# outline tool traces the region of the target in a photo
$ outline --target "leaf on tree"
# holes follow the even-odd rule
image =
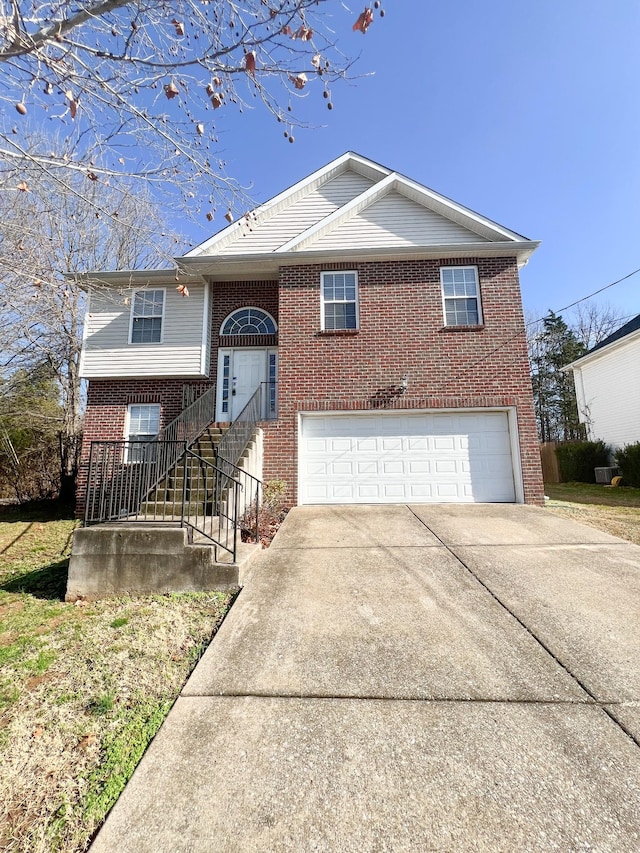
[[[293,35],[293,32],[290,26],[286,25],[286,26],[282,27],[280,31],[281,36],[282,35]]]
[[[97,181],[98,179],[98,177],[94,172],[90,171],[87,175],[88,179],[92,181]]]
[[[174,25],[177,36],[184,36],[185,31],[184,30],[184,24],[176,19],[175,18],[170,22]]]
[[[223,103],[224,94],[216,92],[211,96],[211,102],[214,109],[218,109]]]
[[[196,126],[196,130],[198,134],[198,135],[203,136],[205,131],[205,127],[203,123],[198,123]]]
[[[225,215],[225,219],[230,223],[232,223],[234,219],[233,215],[231,211],[232,210],[228,210]]]
[[[305,73],[301,73],[296,75],[289,75],[289,79],[294,85],[297,90],[302,90],[306,84],[308,79]]]
[[[179,94],[179,89],[173,81],[170,83],[164,85],[164,90],[165,94],[168,99],[172,99]]]
[[[181,294],[182,297],[188,297],[189,295],[189,291],[186,285],[179,284],[176,288],[176,291]]]
[[[313,30],[303,25],[298,30],[291,34],[293,39],[299,39],[303,41],[309,41],[313,36]]]
[[[28,184],[24,181],[23,181],[18,184],[17,189],[22,192],[26,192],[29,191]]]
[[[54,89],[53,84],[49,81],[47,82],[46,82],[43,90],[45,94],[49,95],[53,94]]]
[[[372,9],[367,7],[359,16],[352,29],[354,31],[361,31],[364,35],[368,28],[373,21],[373,13]]]
[[[245,62],[245,69],[253,76],[255,76],[256,60],[256,55],[255,51],[250,51],[246,53],[244,58]]]
[[[27,112],[27,109],[24,103],[20,102],[15,105],[15,108],[19,114],[24,116]]]
[[[210,211],[208,211],[206,215],[206,217],[208,221],[212,221],[214,218],[214,214]]]
[[[321,56],[320,54],[316,54],[311,58],[311,63],[316,69],[320,67],[321,61]]]

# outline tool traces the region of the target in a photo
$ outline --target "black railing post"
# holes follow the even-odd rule
[[[187,504],[187,461],[188,457],[187,452],[187,445],[185,442],[183,460],[183,477],[182,492],[181,515],[181,527],[184,527],[185,508]]]

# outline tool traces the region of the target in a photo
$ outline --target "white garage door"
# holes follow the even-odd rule
[[[507,413],[502,411],[423,413],[302,415],[299,446],[300,504],[438,502],[513,502],[515,498],[514,479]]]

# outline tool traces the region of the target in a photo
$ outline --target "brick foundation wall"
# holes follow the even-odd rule
[[[298,411],[460,408],[513,406],[517,410],[525,500],[538,505],[544,500],[517,269],[515,259],[469,259],[327,264],[281,268],[280,286],[279,367],[279,421],[265,425],[265,479],[279,477],[287,481],[289,500],[297,502],[297,417]],[[444,265],[478,265],[484,325],[471,328],[444,328],[439,268]],[[355,269],[358,273],[360,329],[356,332],[329,333],[320,330],[320,272],[335,269]],[[399,396],[397,389],[403,376],[408,376],[408,392]]]

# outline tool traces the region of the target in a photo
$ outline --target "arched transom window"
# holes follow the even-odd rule
[[[276,325],[274,319],[266,312],[260,309],[252,307],[246,307],[235,311],[225,319],[222,325],[220,335],[272,335],[276,333]]]

